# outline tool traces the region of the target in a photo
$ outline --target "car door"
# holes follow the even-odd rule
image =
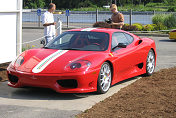
[[[111,48],[112,48],[112,54],[113,54],[115,58],[114,63],[116,74],[116,78],[117,80],[115,81],[120,81],[131,77],[135,70],[137,62],[137,58],[135,54],[136,49],[135,48],[132,44],[134,39],[133,40],[133,36],[130,35],[122,32],[116,32],[112,34],[112,41],[111,45],[112,44]],[[117,47],[117,45],[120,43],[128,45],[127,46],[126,48],[121,48]],[[113,49],[115,47],[116,47],[118,48]]]

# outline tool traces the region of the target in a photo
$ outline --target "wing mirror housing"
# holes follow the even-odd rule
[[[123,43],[119,43],[118,46],[120,48],[126,48],[127,46],[127,44]]]

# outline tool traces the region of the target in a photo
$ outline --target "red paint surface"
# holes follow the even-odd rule
[[[38,73],[32,73],[32,69],[45,58],[53,53],[58,50],[48,49],[35,49],[29,50],[21,54],[24,58],[24,62],[19,68],[13,66],[15,65],[10,64],[7,70],[7,73],[13,75],[17,76],[19,79],[18,83],[14,83],[8,82],[8,85],[15,88],[19,87],[28,86],[50,88],[58,92],[67,93],[77,93],[92,92],[97,90],[97,81],[100,69],[102,64],[106,61],[111,62],[113,70],[112,79],[112,85],[123,80],[139,75],[146,73],[146,67],[145,69],[146,64],[147,56],[150,49],[154,50],[156,57],[156,49],[154,40],[147,38],[141,38],[133,34],[126,32],[134,37],[134,42],[126,47],[128,48],[123,48],[115,51],[111,51],[111,40],[112,33],[117,32],[125,32],[125,31],[113,29],[108,29],[98,28],[91,31],[94,32],[104,32],[109,33],[110,41],[108,50],[104,51],[80,51],[70,50],[66,53],[59,57],[46,67],[42,72]],[[66,70],[65,67],[72,62],[77,60],[87,60],[91,62],[91,65],[89,69]],[[77,88],[64,88],[60,86],[57,82],[57,80],[61,80],[63,79],[73,79],[77,80],[78,86]],[[142,69],[138,68],[138,63],[143,63],[144,65]],[[75,29],[69,31],[80,31],[83,29]],[[138,45],[139,40],[142,40],[142,43]]]

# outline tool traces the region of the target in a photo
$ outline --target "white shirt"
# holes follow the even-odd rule
[[[53,13],[51,13],[48,11],[46,11],[42,16],[42,24],[49,23],[53,23],[54,22],[54,18]],[[55,30],[55,25],[52,25],[48,26],[44,26],[44,35],[47,36],[55,36],[56,31]]]

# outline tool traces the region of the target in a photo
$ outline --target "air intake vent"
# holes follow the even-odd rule
[[[9,74],[8,75],[9,81],[13,83],[17,83],[19,79],[17,78],[19,77]]]
[[[143,63],[139,63],[141,64],[138,64],[138,68],[142,69],[143,67]]]
[[[65,80],[58,80],[57,83],[61,86],[65,88],[77,88],[77,81],[73,79],[69,79]]]

